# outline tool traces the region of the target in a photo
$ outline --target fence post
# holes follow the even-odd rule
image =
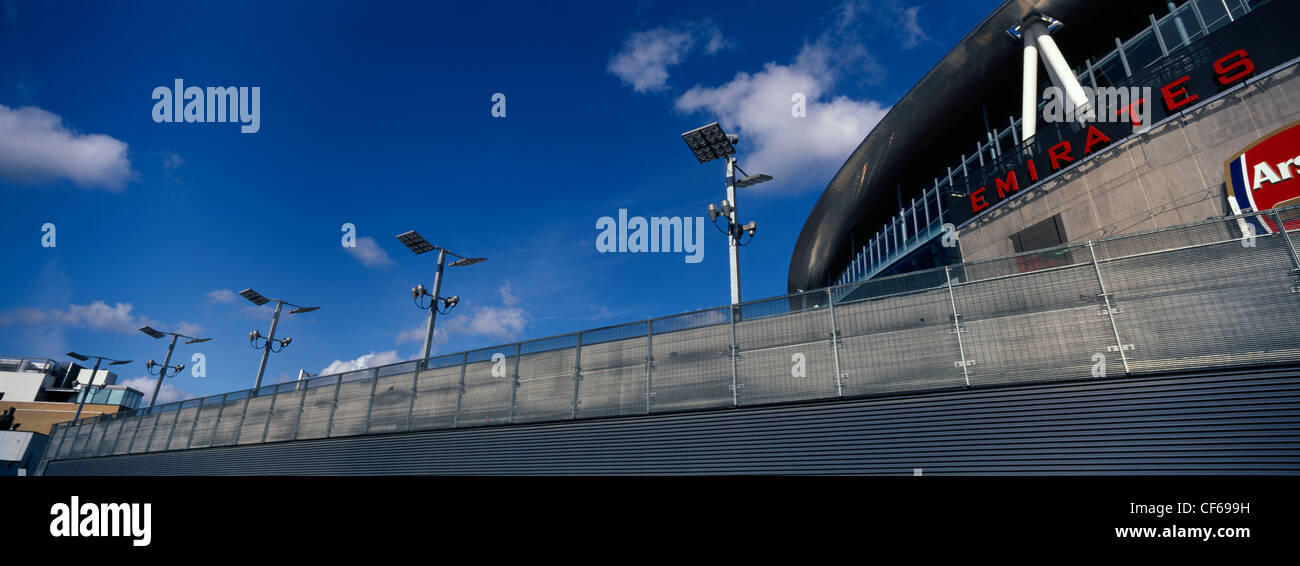
[[[835,300],[832,288],[827,288],[826,291],[829,308],[829,313],[831,325],[831,341],[830,346],[832,350],[834,362],[835,382],[838,397],[843,397],[843,388],[841,367],[839,351],[840,347],[840,342],[836,319],[834,306]]]
[[[520,386],[519,379],[519,372],[521,352],[521,347],[522,343],[517,343],[516,348],[514,369],[512,374],[511,385],[511,397],[507,424],[513,424],[516,407],[517,397],[517,392]]]
[[[297,439],[297,434],[300,429],[302,416],[305,411],[305,397],[309,389],[305,383],[300,383],[295,386],[295,391],[299,392],[300,399],[291,435],[287,438],[291,440]]]
[[[947,282],[947,286],[954,322],[954,328],[952,332],[956,335],[959,347],[960,363],[967,388],[971,386],[969,377],[968,368],[969,363],[964,353],[964,345],[961,334],[963,331],[960,321],[960,315],[957,310],[955,303],[955,295],[953,289],[950,267],[946,266],[944,268]]]
[[[327,423],[327,428],[325,436],[327,439],[332,432],[332,427],[337,407],[339,393],[341,388],[343,374],[336,375],[336,387],[332,397],[330,413]]]
[[[1278,227],[1278,231],[1283,237],[1288,251],[1292,260],[1294,268],[1291,270],[1291,274],[1300,277],[1300,258],[1280,215],[1281,214],[1274,209],[1273,214],[1274,221]],[[1300,280],[1297,280],[1296,284],[1292,287],[1291,292],[1296,293],[1300,293]]]
[[[468,358],[468,352],[462,352],[462,361],[459,381],[458,386],[456,405],[453,419],[452,428],[458,427],[459,415],[461,411],[462,402],[465,391],[465,379],[467,370]]]
[[[739,349],[737,341],[737,320],[740,315],[740,306],[733,304],[730,308],[730,319],[731,341],[730,346],[731,368],[731,388],[733,400],[733,407],[738,406],[738,397],[739,389],[744,386],[738,383],[738,371]]]
[[[278,399],[278,395],[279,385],[276,385],[273,390],[273,395],[271,403],[269,405],[263,432],[259,443],[266,443],[266,438],[269,432],[269,425],[275,413],[276,403]]]
[[[256,389],[248,390],[248,394],[245,398],[245,402],[241,412],[239,422],[234,440],[233,445],[237,445],[239,440],[242,435],[242,426],[246,419],[248,408],[252,398],[256,392]]]
[[[1101,292],[1099,296],[1103,298],[1105,307],[1105,313],[1109,318],[1113,331],[1117,349],[1121,357],[1126,375],[1130,375],[1130,370],[1124,350],[1124,345],[1120,338],[1114,316],[1114,310],[1109,299],[1109,294],[1106,289],[1096,256],[1095,251],[1094,244],[1091,240],[1087,242],[1091,258],[1095,271]]]
[[[422,359],[415,366],[412,382],[411,397],[408,408],[408,411],[405,423],[404,431],[411,430],[413,419],[413,412],[416,399],[418,392],[418,381],[421,369],[427,365],[428,359]]]
[[[227,393],[222,395],[217,415],[213,427],[212,435],[209,441],[209,446],[215,446],[215,443],[221,422],[222,416],[224,412],[224,408],[228,398],[229,393]]]
[[[191,425],[190,433],[187,438],[187,441],[185,445],[185,449],[189,449],[192,443],[192,440],[196,430],[197,426],[202,414],[203,408],[207,398],[200,398],[199,404],[196,408],[196,412],[195,417]]]
[[[577,343],[575,349],[575,361],[573,373],[573,392],[571,406],[571,419],[576,420],[579,401],[579,384],[582,379],[581,368],[582,333],[578,332],[576,336]]]
[[[175,429],[179,421],[180,415],[183,408],[183,401],[179,401],[177,406],[176,413],[172,426],[169,431],[166,439],[164,439],[163,450],[170,450],[170,440],[176,433]]]
[[[645,361],[646,377],[646,382],[644,394],[646,405],[646,414],[652,413],[652,400],[654,396],[653,387],[653,380],[652,376],[654,367],[653,344],[653,319],[647,322],[647,348]]]
[[[364,422],[363,435],[368,433],[375,397],[375,392],[377,388],[377,383],[379,378],[378,369],[377,367],[372,369],[372,374],[371,378],[372,382],[372,386],[369,395],[367,411]]]
[[[127,447],[125,454],[129,454],[132,453],[135,439],[138,437],[140,429],[142,426],[143,420],[149,411],[147,408],[143,414],[137,415],[137,426],[132,435]]]

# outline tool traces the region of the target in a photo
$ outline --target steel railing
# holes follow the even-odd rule
[[[1092,379],[1196,368],[1300,361],[1300,260],[1291,233],[1244,234],[1245,216],[1261,216],[1275,226],[1287,221],[1292,232],[1300,228],[1300,207],[1290,207],[872,280],[859,283],[447,355],[88,418],[75,425],[56,424],[45,459],[63,459],[385,433],[579,420],[1058,380]]]

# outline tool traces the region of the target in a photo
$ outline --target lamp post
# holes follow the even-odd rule
[[[451,267],[467,266],[479,263],[488,259],[483,257],[468,258],[431,244],[415,231],[411,230],[395,237],[417,255],[435,250],[439,251],[435,275],[434,286],[431,292],[421,284],[411,289],[412,297],[417,307],[429,310],[425,339],[420,363],[422,367],[426,364],[430,354],[437,313],[448,314],[459,302],[459,296],[445,297],[440,296],[442,279],[446,257],[450,255],[460,258],[450,264]],[[427,306],[420,304],[420,299],[427,296],[432,298]],[[441,310],[438,306],[440,300],[443,306]]]
[[[771,176],[763,174],[748,175],[737,164],[734,145],[740,140],[737,135],[724,133],[719,123],[715,122],[681,134],[700,164],[720,158],[725,159],[725,174],[727,198],[719,205],[710,204],[707,211],[716,228],[719,216],[726,218],[727,229],[718,228],[728,237],[730,280],[730,297],[733,306],[741,301],[738,248],[750,242],[741,242],[742,235],[747,232],[751,243],[756,231],[756,223],[752,221],[742,226],[738,219],[736,190],[772,180]],[[744,177],[736,179],[737,169]]]
[[[87,361],[92,357],[97,359],[91,374],[90,380],[82,391],[76,412],[72,421],[73,426],[77,422],[82,411],[85,403],[90,394],[90,389],[94,384],[98,370],[102,362],[106,359],[110,361],[110,365],[121,365],[131,363],[131,360],[117,360],[103,356],[95,356],[83,355],[76,352],[68,352],[67,355],[80,361]]]
[[[168,370],[173,370],[172,376],[178,375],[184,368],[184,363],[173,367],[169,365],[172,354],[178,338],[187,338],[186,344],[194,344],[208,341],[212,338],[196,338],[172,332],[162,332],[145,325],[138,330],[155,339],[160,339],[168,335],[172,337],[162,365],[158,373],[158,379],[148,407],[154,406],[164,380],[167,376]],[[146,370],[150,375],[154,375],[152,370],[156,363],[149,359],[146,363]]]
[[[305,307],[288,302],[281,299],[270,299],[249,288],[238,293],[243,297],[258,306],[264,305],[275,300],[276,306],[268,336],[264,337],[256,330],[250,332],[249,337],[250,347],[263,350],[252,395],[256,395],[256,391],[260,388],[268,358],[270,353],[283,351],[291,342],[293,338],[289,337],[277,341],[275,335],[283,304],[296,307],[287,314],[299,314],[315,311],[321,307]],[[280,349],[274,349],[273,345],[279,343]],[[258,346],[258,340],[264,340],[262,345]]]

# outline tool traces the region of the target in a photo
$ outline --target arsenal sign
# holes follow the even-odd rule
[[[1300,205],[1300,121],[1273,133],[1252,145],[1225,163],[1225,180],[1228,196],[1227,200],[1234,214],[1238,214],[1296,205]],[[1254,228],[1256,233],[1275,233],[1279,230],[1272,216],[1261,216],[1247,220]],[[1282,220],[1288,230],[1300,229],[1300,212],[1293,211],[1282,216]]]

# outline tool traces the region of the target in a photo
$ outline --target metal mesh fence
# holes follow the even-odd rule
[[[1300,261],[1295,244],[1300,237],[1300,222],[1291,222],[1291,234],[1275,231],[1279,222],[1300,216],[1300,207],[1210,221],[878,279],[838,287],[300,381],[91,418],[54,426],[47,458],[60,459],[330,437],[621,416],[1016,383],[1099,378],[1196,368],[1298,361],[1300,355]]]

